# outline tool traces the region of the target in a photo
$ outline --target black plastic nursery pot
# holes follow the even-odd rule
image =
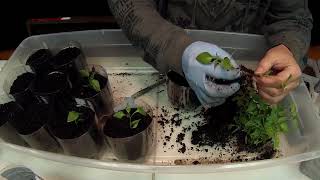
[[[129,124],[129,118],[125,117],[122,119],[118,119],[113,116],[108,119],[104,127],[104,134],[106,139],[108,143],[111,147],[113,154],[121,161],[143,161],[153,147],[153,140],[154,136],[153,131],[153,124],[152,113],[151,109],[145,110],[147,114],[145,117],[139,114],[135,115],[134,119],[141,119],[137,127],[132,129]],[[136,111],[136,108],[132,107],[131,110],[132,112]],[[121,111],[126,112],[126,109]],[[142,108],[146,109],[145,106]]]
[[[46,151],[55,152],[60,152],[61,148],[56,141],[51,135],[47,129],[47,124],[49,120],[49,106],[46,104],[32,103],[27,106],[20,112],[15,114],[18,116],[9,122],[17,131],[22,138],[33,148]]]
[[[78,107],[74,105],[74,107],[67,109],[63,112],[55,112],[58,113],[55,120],[50,122],[50,129],[53,134],[61,145],[63,149],[65,154],[75,156],[87,158],[98,158],[101,150],[101,145],[100,143],[102,138],[98,132],[95,122],[95,115],[94,111],[87,107],[83,106]],[[78,113],[78,119],[73,121],[69,121],[69,112]]]
[[[29,56],[26,62],[26,65],[29,65],[33,71],[37,74],[41,74],[53,71],[53,66],[52,68],[51,61],[53,56],[49,49],[39,49]]]
[[[70,45],[70,46],[63,49],[58,52],[53,58],[51,62],[54,69],[58,71],[62,72],[68,75],[71,82],[74,84],[78,83],[81,77],[79,73],[81,71],[79,70],[87,69],[87,63],[84,55],[80,47],[77,47],[77,45]]]
[[[100,86],[100,91],[98,91],[90,87],[88,77],[82,77],[82,78],[79,84],[74,89],[74,94],[76,98],[87,100],[84,102],[90,102],[93,106],[97,115],[99,120],[104,116],[110,116],[113,112],[113,101],[112,90],[111,90],[107,74],[105,70],[102,66],[96,65],[89,65],[89,69],[93,70],[95,71],[94,78],[94,79],[98,81]]]
[[[21,108],[18,104],[13,101],[9,101],[9,102],[1,102],[0,107],[0,138],[6,142],[18,145],[25,146],[27,145],[24,140],[20,137],[15,129],[11,126],[10,121],[15,119],[16,117],[16,113],[17,113],[21,112]],[[2,97],[1,100],[2,101]]]
[[[50,105],[50,108],[54,108],[54,104],[56,101],[70,103],[73,99],[71,93],[71,84],[69,80],[67,75],[64,73],[56,71],[55,71],[44,74],[40,75],[42,76],[37,76],[31,85],[30,88],[34,95],[40,101]]]
[[[32,93],[30,89],[30,84],[32,83],[36,76],[30,69],[29,71],[27,66],[21,66],[12,70],[7,76],[5,81],[4,88],[7,92],[9,94],[13,96],[16,102],[22,106],[23,107],[28,106],[28,104],[37,102],[38,101]]]
[[[197,97],[194,92],[189,85],[185,78],[183,77],[179,74],[173,71],[171,71],[167,73],[167,79],[168,77],[167,84],[167,92],[170,103],[176,107],[180,108],[189,109],[194,109],[200,105],[200,103]]]

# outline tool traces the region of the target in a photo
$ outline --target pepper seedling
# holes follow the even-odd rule
[[[69,123],[73,122],[77,125],[79,121],[80,121],[84,120],[80,118],[81,114],[81,113],[75,111],[71,111],[68,113],[67,122]]]
[[[123,110],[119,111],[114,114],[114,117],[120,120],[124,118],[122,117],[127,117],[129,120],[130,125],[129,123],[129,125],[131,129],[134,129],[138,127],[139,123],[142,120],[140,119],[134,119],[134,115],[139,114],[143,115],[141,116],[146,116],[146,112],[144,111],[142,107],[137,107],[135,111],[131,114],[132,108],[131,110],[130,106],[128,106]]]
[[[218,65],[220,65],[223,69],[227,70],[231,70],[235,68],[231,63],[230,59],[227,57],[222,58],[217,55],[216,56],[212,56],[211,54],[207,52],[202,52],[204,53],[200,53],[196,58],[197,61],[202,64],[207,65],[213,63],[213,62],[217,64]]]
[[[87,78],[89,87],[96,91],[96,92],[100,92],[101,90],[99,81],[94,78],[96,73],[95,70],[95,69],[93,66],[92,69],[89,73],[87,70],[80,70],[80,73],[83,78]]]

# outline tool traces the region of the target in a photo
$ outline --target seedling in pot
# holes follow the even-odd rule
[[[142,107],[137,107],[135,111],[131,114],[131,112],[134,110],[132,109],[128,106],[127,106],[125,110],[119,111],[114,114],[114,117],[120,120],[124,117],[125,117],[129,118],[130,128],[133,129],[137,128],[141,119],[136,119],[135,120],[134,115],[139,114],[144,115],[142,116],[146,116],[147,115],[145,111],[144,111]]]
[[[80,70],[80,72],[81,76],[87,80],[87,86],[88,86],[97,92],[100,92],[101,91],[101,87],[99,82],[96,78],[95,80],[96,71],[95,73],[95,69],[93,66],[92,69],[89,73],[87,70]]]

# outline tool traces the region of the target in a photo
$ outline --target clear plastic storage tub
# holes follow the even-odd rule
[[[161,116],[170,116],[179,111],[182,121],[180,127],[174,127],[174,132],[170,132],[173,126],[161,128],[161,124],[155,122],[153,127],[155,132],[153,149],[144,162],[134,163],[127,163],[116,161],[112,153],[108,149],[100,159],[88,159],[41,151],[0,141],[0,149],[17,152],[27,156],[34,156],[59,162],[94,168],[122,171],[139,172],[180,173],[207,173],[261,168],[290,163],[295,163],[320,157],[320,121],[316,115],[307,87],[303,83],[284,100],[284,105],[294,102],[297,106],[300,120],[298,129],[289,126],[289,133],[281,137],[281,144],[280,148],[282,156],[273,159],[231,163],[228,153],[217,151],[213,148],[200,149],[200,151],[195,151],[196,147],[192,148],[190,141],[191,132],[185,134],[184,143],[189,147],[184,154],[177,151],[181,147],[175,140],[176,135],[185,127],[194,122],[201,121],[201,117],[195,116],[202,110],[199,108],[193,111],[178,110],[171,105],[168,100],[165,84],[152,90],[140,98],[153,108],[154,121],[157,122]],[[152,84],[160,78],[159,72],[142,60],[143,52],[133,47],[124,35],[121,30],[97,30],[89,31],[62,33],[29,37],[21,43],[0,73],[0,84],[3,88],[4,78],[14,67],[25,63],[27,57],[36,50],[43,48],[48,48],[53,51],[58,51],[67,41],[76,41],[80,43],[89,64],[97,64],[103,66],[107,71],[113,93],[115,104],[120,98],[129,96],[142,89]],[[189,35],[196,39],[215,43],[232,54],[239,64],[254,68],[267,49],[266,43],[263,36],[246,34],[190,30]],[[172,139],[164,144],[164,139],[170,133]],[[200,165],[191,164],[196,160],[205,162]],[[5,92],[1,89],[1,93]]]

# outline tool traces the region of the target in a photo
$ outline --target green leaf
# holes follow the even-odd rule
[[[288,126],[286,122],[284,122],[280,124],[280,130],[283,132],[288,132]]]
[[[126,111],[129,115],[131,111],[130,105],[129,107],[129,103],[126,108]]]
[[[86,70],[80,70],[80,75],[83,77],[89,77],[89,72]]]
[[[90,79],[89,83],[90,83],[91,88],[95,90],[96,92],[100,92],[101,91],[99,81],[94,79]]]
[[[196,58],[199,63],[207,65],[212,63],[213,59],[213,57],[210,53],[206,52],[202,52],[204,53],[200,53]]]
[[[137,112],[142,115],[145,116],[146,116],[146,113],[142,107],[138,107],[136,111]]]
[[[134,129],[138,127],[139,123],[141,120],[142,119],[140,119],[132,121],[130,126],[131,126],[132,129]]]
[[[68,123],[71,122],[75,121],[79,118],[80,114],[79,112],[74,111],[70,111],[68,114],[67,121]]]
[[[230,70],[234,69],[233,65],[231,63],[230,59],[227,57],[225,57],[220,64],[221,67],[226,70]]]
[[[122,111],[117,111],[119,112],[116,112],[113,116],[118,119],[122,119],[125,115],[126,114]]]

